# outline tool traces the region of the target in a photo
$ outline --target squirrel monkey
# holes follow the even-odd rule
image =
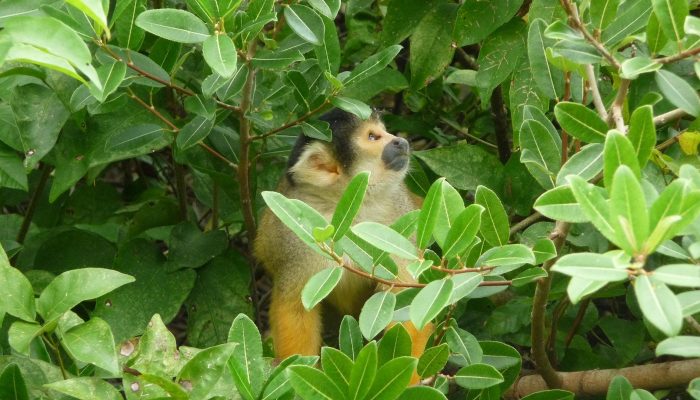
[[[420,199],[411,193],[403,182],[409,163],[409,143],[404,139],[388,133],[378,115],[373,115],[367,122],[342,110],[335,109],[320,118],[329,123],[332,131],[332,142],[326,142],[300,135],[292,151],[288,162],[286,176],[282,178],[277,190],[286,196],[304,201],[330,220],[341,196],[352,177],[362,171],[371,171],[366,197],[354,222],[373,221],[388,225],[404,214],[420,207]],[[322,326],[321,313],[323,307],[332,307],[340,313],[358,316],[364,303],[375,291],[388,289],[369,279],[350,273],[344,273],[342,279],[331,294],[320,304],[310,311],[305,310],[301,300],[301,292],[308,280],[322,269],[333,265],[333,261],[323,258],[307,246],[270,211],[266,210],[262,218],[254,246],[255,255],[273,280],[272,296],[269,316],[276,357],[281,360],[294,354],[318,355],[322,344]],[[404,324],[413,340],[413,356],[420,356],[433,329],[431,325],[419,332],[409,321]],[[405,269],[405,264],[398,260],[400,281],[407,282],[415,281]]]

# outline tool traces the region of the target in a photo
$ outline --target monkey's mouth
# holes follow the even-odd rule
[[[393,157],[392,159],[385,163],[387,168],[394,171],[401,171],[405,169],[408,165],[409,161],[409,156],[406,152],[406,154],[399,154]]]

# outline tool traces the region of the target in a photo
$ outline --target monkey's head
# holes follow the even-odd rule
[[[335,109],[319,118],[329,123],[332,134],[331,143],[301,135],[297,140],[288,161],[287,178],[291,185],[309,185],[329,189],[337,189],[340,194],[351,178],[359,172],[371,171],[369,192],[390,186],[398,186],[402,181],[408,169],[409,161],[409,144],[407,140],[388,133],[378,114],[374,113],[366,122],[351,113]]]

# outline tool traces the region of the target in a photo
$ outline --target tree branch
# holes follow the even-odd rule
[[[293,121],[285,124],[277,128],[275,128],[261,135],[251,137],[251,140],[255,140],[264,139],[268,137],[276,134],[287,129],[297,125],[305,121],[314,115],[323,110],[326,106],[330,104],[330,98],[328,98],[322,104]]]
[[[561,0],[562,5],[569,17],[570,24],[580,32],[581,32],[586,40],[593,45],[602,56],[612,65],[619,70],[621,66],[620,64],[600,41],[599,41],[589,32],[580,18],[576,6],[572,4],[569,0]]]
[[[495,125],[495,133],[498,153],[501,163],[506,164],[511,154],[508,136],[509,131],[508,126],[509,126],[507,112],[505,108],[502,90],[499,84],[494,90],[491,96],[491,110]]]
[[[41,174],[37,185],[34,190],[30,199],[20,228],[17,236],[16,241],[21,244],[23,243],[29,230],[39,198],[43,193],[49,178],[52,171],[52,168],[45,164],[40,165]]]
[[[251,61],[255,54],[258,43],[254,40],[250,42],[245,61],[249,69],[249,73],[243,88],[241,104],[240,125],[240,156],[238,173],[238,177],[240,188],[240,193],[241,207],[249,246],[252,246],[256,233],[256,224],[253,209],[249,172],[250,168],[250,144],[252,135],[251,124],[246,115],[250,109],[254,92],[256,71],[252,66]]]
[[[670,63],[677,61],[696,55],[700,53],[700,47],[690,49],[676,54],[671,56],[663,57],[654,59],[653,61],[659,63],[665,64]]]
[[[621,133],[626,134],[626,127],[622,113],[624,102],[626,98],[631,81],[627,79],[621,79],[617,94],[615,99],[611,107],[611,111],[610,115],[615,125],[616,129],[620,131]]]
[[[600,93],[599,89],[597,85],[597,80],[593,66],[590,63],[584,66],[589,84],[589,86],[595,108],[599,115],[603,120],[607,120],[608,115]]]
[[[670,122],[688,115],[688,113],[680,109],[676,109],[659,115],[654,117],[653,121],[656,126],[666,124],[664,123]]]
[[[562,380],[558,373],[553,367],[548,357],[546,349],[547,338],[546,337],[546,322],[545,318],[547,303],[553,276],[549,271],[558,258],[557,257],[544,263],[543,268],[548,274],[548,276],[537,281],[535,292],[533,299],[531,334],[531,345],[533,361],[535,362],[537,369],[549,388],[560,388],[562,384]],[[550,237],[554,242],[558,254],[565,242],[570,226],[568,222],[557,221]]]

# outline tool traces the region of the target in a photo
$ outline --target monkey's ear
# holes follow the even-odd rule
[[[307,146],[294,164],[289,170],[292,175],[293,181],[297,183],[305,183],[322,187],[329,186],[337,182],[340,177],[341,173],[340,165],[328,148],[320,142],[313,142]]]

